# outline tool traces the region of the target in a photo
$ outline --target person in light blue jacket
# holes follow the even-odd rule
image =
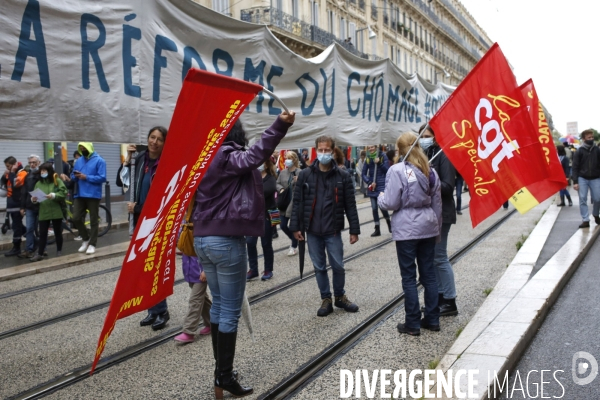
[[[378,204],[380,208],[394,212],[391,218],[392,237],[395,242],[405,296],[405,322],[397,325],[398,332],[416,336],[420,335],[420,328],[436,331],[440,330],[439,319],[438,290],[434,264],[435,244],[439,241],[442,224],[442,206],[440,180],[434,169],[429,166],[427,157],[417,142],[407,158],[405,156],[417,138],[413,133],[404,133],[398,139],[396,144],[400,157],[404,157],[404,161],[393,165],[388,171],[386,178],[385,191],[378,196]],[[419,272],[419,279],[425,290],[425,311],[423,321],[421,317],[417,287],[417,267]]]
[[[100,200],[102,197],[102,186],[106,181],[106,161],[96,153],[91,142],[80,142],[78,145],[78,151],[82,155],[74,164],[73,170],[71,174],[71,178],[75,185],[74,198],[73,223],[78,230],[83,242],[78,251],[82,253],[91,254],[95,253],[95,248],[97,243],[99,219],[98,217]],[[87,209],[89,213],[91,232],[88,232],[84,222],[84,218],[86,214]]]

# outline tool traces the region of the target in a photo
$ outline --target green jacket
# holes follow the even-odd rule
[[[35,188],[42,190],[45,194],[55,193],[55,199],[48,199],[39,204],[39,220],[42,221],[57,219],[63,219],[63,214],[61,205],[65,200],[67,192],[66,186],[64,184],[58,177],[55,184],[54,180],[50,178],[42,179],[36,183]]]

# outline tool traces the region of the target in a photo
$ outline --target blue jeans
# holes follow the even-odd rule
[[[338,297],[342,296],[346,293],[344,289],[345,283],[345,272],[343,262],[343,245],[340,233],[332,235],[324,236],[307,233],[306,237],[310,256],[313,263],[317,282],[321,295],[322,300],[323,299],[332,297],[328,275],[326,267],[326,253],[332,268],[334,296]]]
[[[247,256],[245,236],[207,236],[194,238],[194,247],[205,272],[213,299],[213,303],[210,312],[211,323],[219,324],[219,331],[225,333],[237,332],[238,322],[240,317],[246,283]]]
[[[379,219],[378,208],[377,197],[370,197],[371,204],[375,225],[379,225],[380,217]],[[390,217],[388,211],[382,209],[381,211],[385,220],[390,219]]]
[[[26,209],[26,250],[32,252],[33,252],[37,244],[37,239],[35,235],[35,230],[38,224],[38,220],[39,214],[38,210],[34,210]]]
[[[441,241],[435,245],[434,263],[435,267],[436,278],[438,286],[438,293],[443,294],[444,299],[452,299],[456,298],[456,292],[454,275],[452,267],[448,257],[447,250],[448,235],[451,227],[451,223],[442,223]]]
[[[425,306],[424,320],[429,324],[434,325],[439,325],[438,291],[435,272],[434,261],[434,253],[436,237],[431,238],[400,241],[396,241],[396,247],[402,280],[402,286],[405,296],[405,327],[412,329],[420,329],[420,323],[421,315],[418,296],[415,257],[417,261],[419,274],[419,279],[425,290],[424,296]]]
[[[456,177],[455,181],[456,193],[456,210],[461,212],[462,208],[462,194],[464,179],[461,177]]]
[[[600,208],[600,178],[589,180],[580,177],[578,178],[579,190],[578,192],[579,196],[580,213],[583,221],[588,221],[590,220],[588,207],[587,203],[588,189],[591,191],[591,195],[593,203],[593,207],[592,216],[599,216]]]
[[[264,271],[273,271],[274,255],[272,244],[273,236],[270,217],[266,217],[265,220],[265,231],[264,235],[260,237],[263,251],[264,261]],[[257,247],[258,237],[247,236],[246,239],[249,266],[252,271],[258,273],[258,256]]]
[[[298,242],[294,237],[288,226],[290,218],[288,218],[283,215],[281,215],[281,223],[280,225],[282,230],[291,240],[291,245],[294,249],[298,247]]]

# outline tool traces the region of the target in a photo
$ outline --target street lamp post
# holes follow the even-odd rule
[[[369,25],[368,25],[364,28],[362,28],[355,31],[355,42],[357,46],[358,44],[358,32],[365,31],[363,30],[368,30],[369,34],[367,38],[372,39],[376,37],[376,33],[371,29]],[[363,51],[363,49],[360,50]]]

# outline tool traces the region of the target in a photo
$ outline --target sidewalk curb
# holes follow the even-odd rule
[[[129,222],[127,221],[124,221],[120,222],[116,222],[111,224],[111,230],[125,228],[129,226]],[[12,249],[12,242],[2,242],[4,243],[0,243],[0,251],[8,250]],[[74,238],[75,236],[68,231],[64,231],[66,232],[63,232],[63,240],[70,240]]]
[[[437,369],[447,372],[449,370],[478,370],[477,381],[474,391],[478,396],[468,398],[488,399],[488,393],[494,390],[494,376],[502,377],[514,367],[533,338],[564,287],[578,267],[600,234],[600,227],[578,230],[530,280],[530,274],[547,238],[560,210],[552,204],[532,232],[488,297],[440,362]],[[467,394],[467,379],[462,379],[459,390]]]
[[[81,253],[77,253],[55,258],[52,258],[39,262],[32,263],[32,262],[15,267],[0,269],[0,282],[19,278],[45,272],[53,271],[78,265],[113,257],[121,256],[125,254],[129,246],[129,242],[125,242],[105,247],[97,248],[95,255],[88,255]]]

